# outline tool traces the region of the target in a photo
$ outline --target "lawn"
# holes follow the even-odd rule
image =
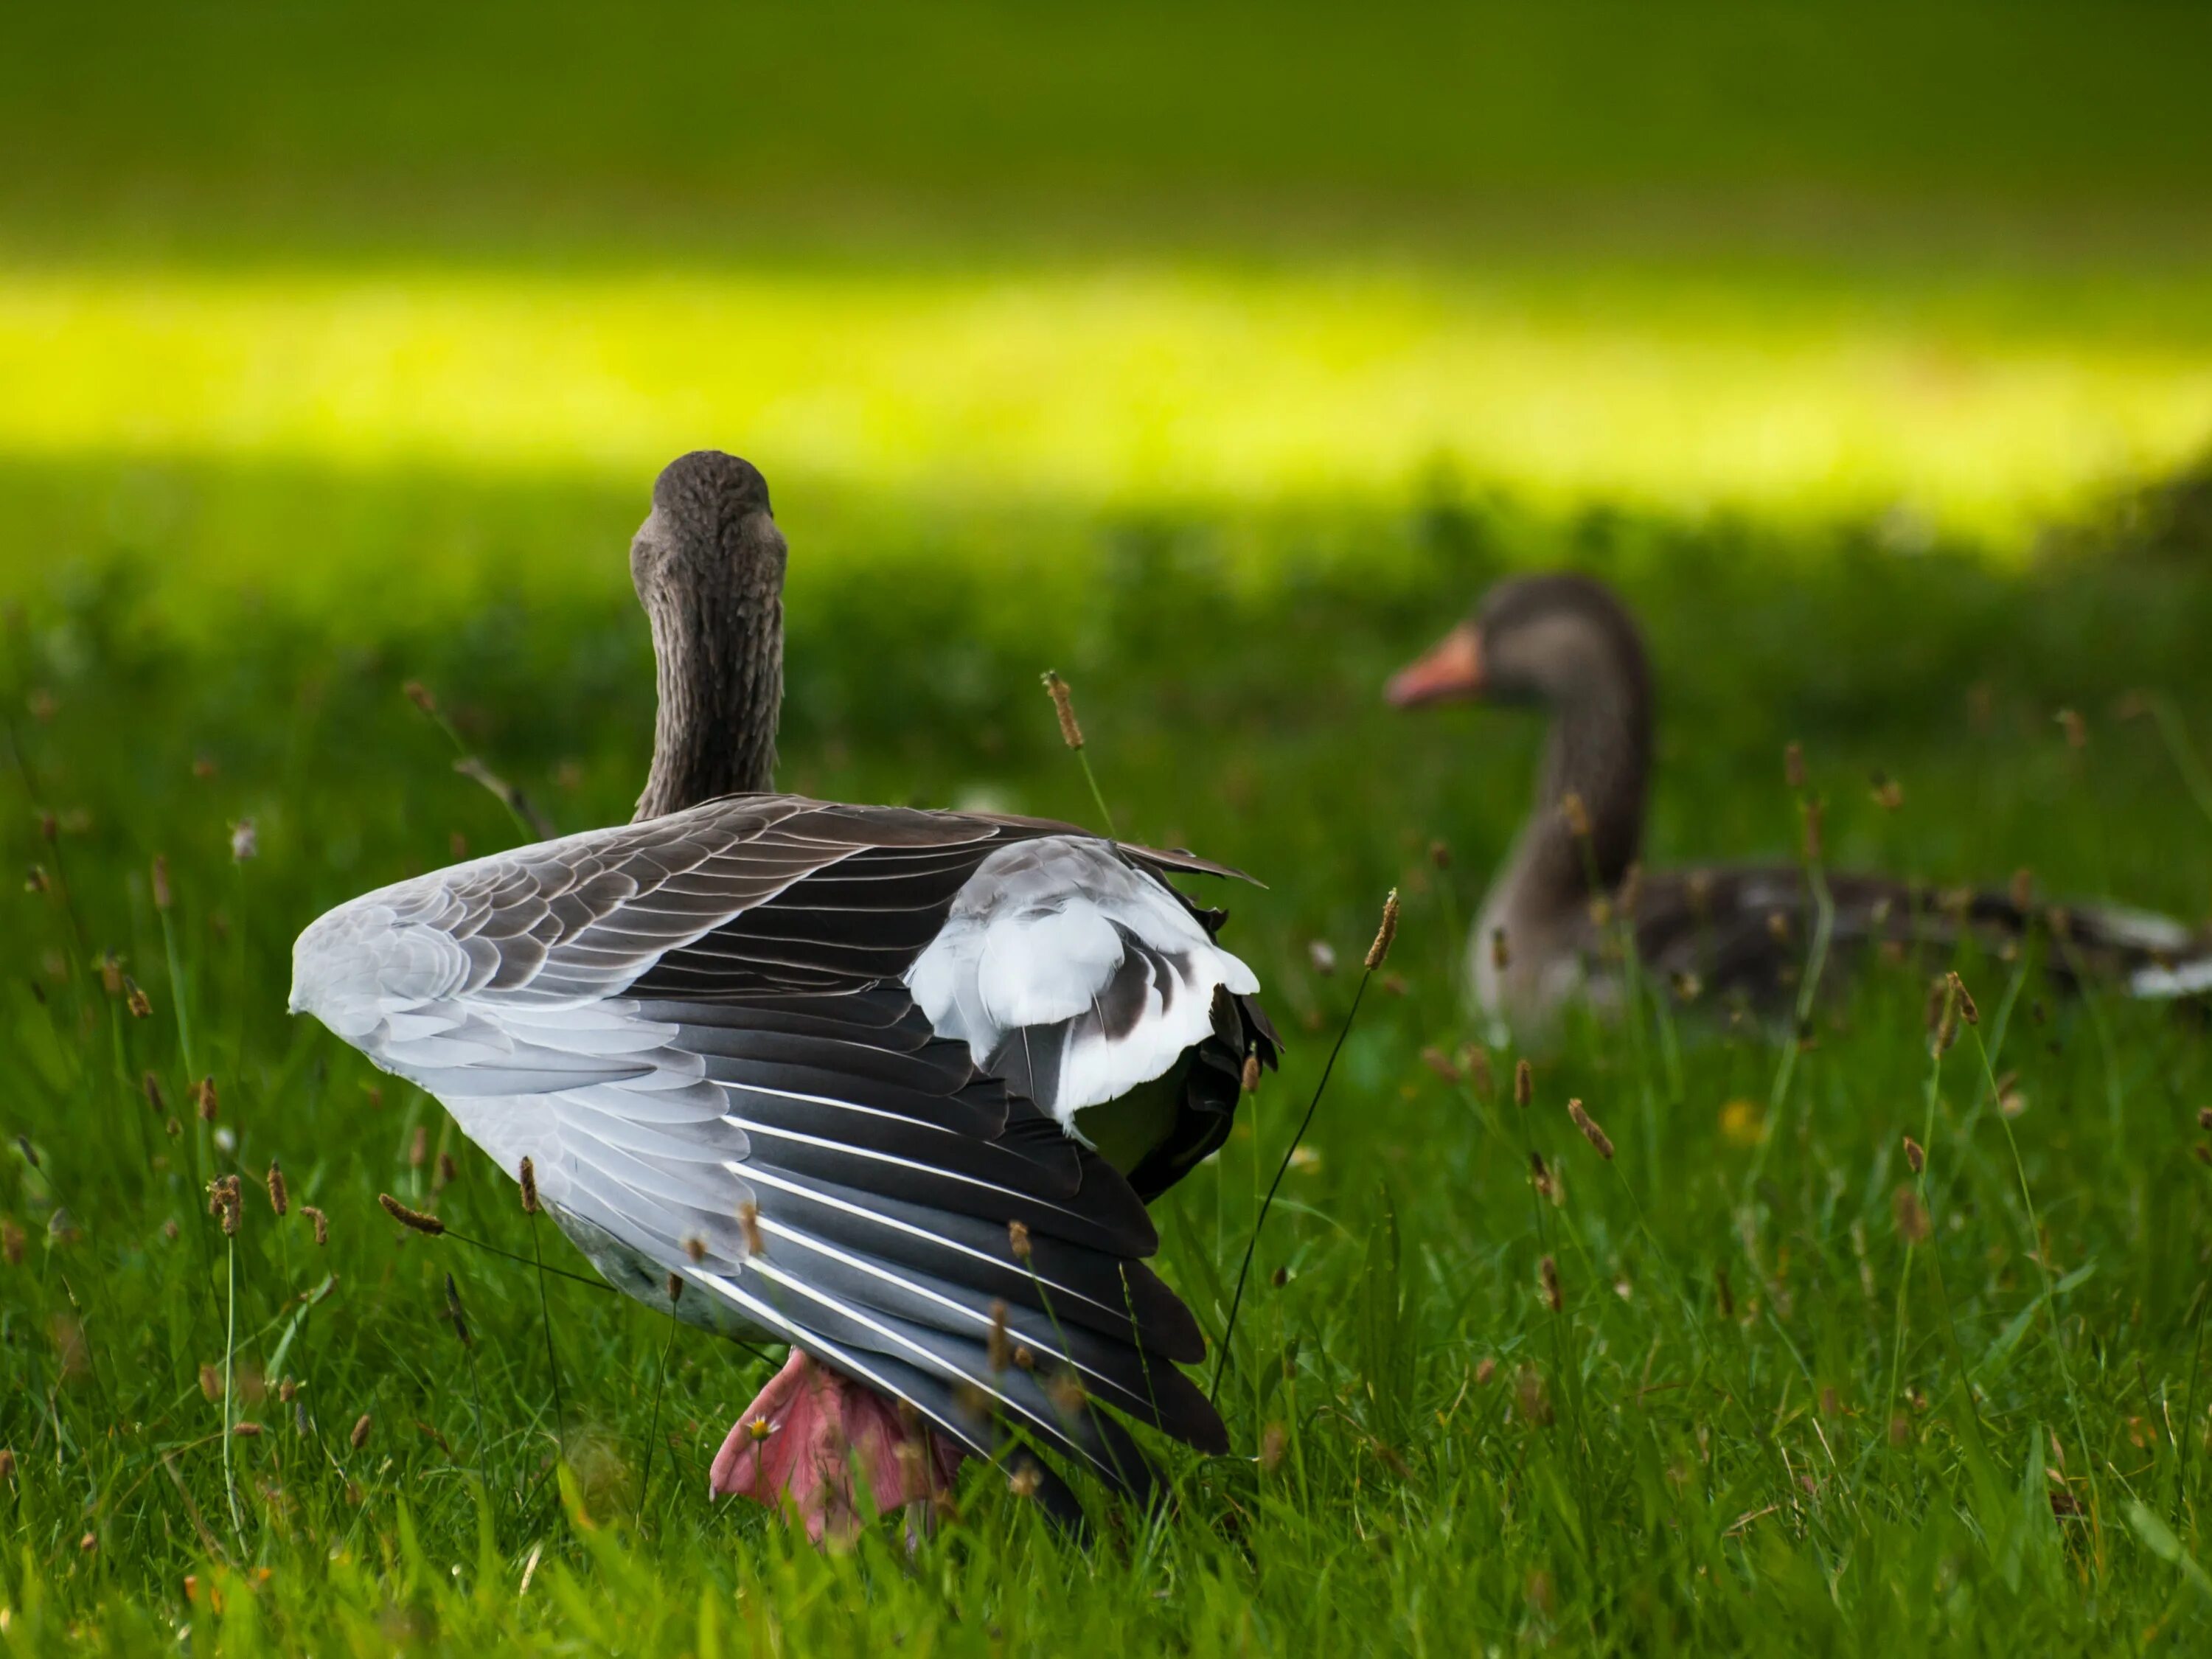
[[[420,66],[404,29],[231,9],[191,32],[151,14],[96,73],[67,19],[40,23],[51,76],[0,67],[0,143],[52,158],[0,185],[0,1061],[1,1638],[17,1651],[1032,1652],[2194,1650],[2212,1634],[2212,1386],[2203,1359],[2212,1060],[2202,1018],[2047,988],[2028,959],[1921,955],[1855,978],[1797,1040],[1703,1004],[1487,1048],[1455,983],[1462,932],[1526,806],[1541,732],[1525,712],[1387,710],[1380,684],[1506,570],[1569,563],[1613,580],[1644,613],[1663,693],[1654,863],[1796,853],[1783,745],[1802,743],[1832,861],[2212,915],[2212,583],[2199,457],[2212,434],[2212,266],[2193,182],[2205,140],[2173,112],[2197,22],[2147,7],[2122,31],[2041,8],[2000,34],[1900,13],[1850,43],[1703,7],[1678,34],[1595,10],[1448,27],[1410,10],[1316,50],[1231,11],[1073,40],[1044,23],[834,28],[777,12],[690,35],[680,62],[586,8],[518,35],[460,22]],[[1405,915],[1262,1236],[1223,1375],[1231,1457],[1165,1452],[1174,1501],[1154,1516],[1105,1507],[1079,1547],[987,1473],[970,1475],[955,1522],[911,1550],[890,1523],[827,1556],[704,1492],[707,1460],[773,1364],[562,1273],[590,1272],[428,1099],[284,1009],[290,939],[322,908],[375,884],[521,838],[499,800],[453,768],[458,743],[570,830],[627,817],[651,733],[651,657],[623,558],[656,465],[700,441],[760,460],[793,549],[783,784],[825,797],[1096,817],[1036,676],[1068,675],[1120,830],[1240,864],[1267,884],[1216,896],[1291,1046],[1223,1152],[1162,1202],[1163,1267],[1217,1344],[1262,1189],[1307,1109],[1388,890]],[[1956,969],[1979,1018],[1931,1054],[1929,981]],[[707,98],[741,66],[770,89],[727,122]],[[236,1236],[207,1212],[208,1180],[244,1182]],[[394,1225],[380,1192],[441,1216],[442,1239]],[[1762,149],[1729,94],[1765,87]],[[1574,1097],[1610,1133],[1610,1161],[1574,1129]]]

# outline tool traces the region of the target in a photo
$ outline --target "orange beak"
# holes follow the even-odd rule
[[[1385,694],[1390,704],[1404,708],[1446,700],[1465,700],[1480,696],[1486,690],[1479,629],[1472,621],[1457,626],[1426,653],[1391,678]]]

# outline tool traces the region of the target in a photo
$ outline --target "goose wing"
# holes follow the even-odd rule
[[[477,860],[364,896],[317,921],[296,945],[294,1004],[437,1097],[505,1169],[532,1158],[544,1198],[595,1261],[633,1294],[665,1302],[667,1273],[694,1288],[680,1305],[687,1317],[766,1331],[907,1403],[960,1442],[988,1453],[1001,1421],[1018,1425],[1129,1490],[1146,1486],[1148,1466],[1096,1399],[1206,1450],[1226,1443],[1218,1416],[1175,1364],[1199,1359],[1204,1342],[1187,1309],[1144,1265],[1158,1240],[1135,1189],[1065,1126],[1115,1079],[1159,1078],[1191,1047],[1269,1044],[1246,971],[1146,861],[1060,825],[753,796]],[[1023,1031],[1060,1060],[1015,1073],[1005,1056]]]

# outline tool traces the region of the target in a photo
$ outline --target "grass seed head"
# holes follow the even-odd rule
[[[1950,979],[1947,977],[1932,981],[1927,1006],[1926,1023],[1930,1034],[1932,1052],[1939,1054],[1948,1051],[1955,1041],[1957,1031],[1957,1005],[1952,994]]]
[[[1377,933],[1365,956],[1364,967],[1370,972],[1379,969],[1386,960],[1397,931],[1400,912],[1400,901],[1397,889],[1394,887],[1387,896]]]
[[[269,1198],[274,1213],[281,1218],[289,1212],[289,1193],[284,1176],[278,1161],[272,1158],[268,1167],[265,1178]]]
[[[326,1215],[319,1207],[313,1206],[302,1206],[302,1213],[313,1225],[314,1243],[319,1247],[326,1247],[328,1240],[328,1222]]]
[[[166,1099],[157,1075],[149,1070],[143,1073],[142,1086],[150,1109],[158,1116],[166,1113]]]
[[[1784,744],[1784,766],[1785,785],[1792,791],[1802,791],[1806,785],[1807,775],[1802,749],[1799,742],[1792,740]]]
[[[420,1170],[427,1164],[428,1157],[428,1142],[426,1125],[417,1123],[411,1136],[407,1158],[409,1168]]]
[[[1923,1172],[1925,1163],[1924,1150],[1910,1134],[1903,1136],[1903,1146],[1905,1159],[1911,1171],[1917,1176]]]
[[[402,689],[404,696],[425,714],[435,717],[437,711],[435,697],[420,680],[410,679],[404,683]]]
[[[695,1265],[703,1262],[707,1254],[707,1242],[696,1233],[686,1236],[682,1241],[682,1246],[687,1256]]]
[[[1540,1261],[1540,1276],[1546,1302],[1553,1313],[1556,1314],[1563,1311],[1563,1297],[1559,1273],[1554,1258],[1547,1254]]]
[[[2212,1166],[2212,1144],[2200,1141],[2192,1147],[2192,1152],[2199,1162]]]
[[[990,1322],[988,1342],[988,1364],[994,1373],[1004,1371],[1012,1361],[1007,1324],[1009,1310],[1005,1301],[1000,1299],[992,1302],[989,1310]]]
[[[738,1207],[738,1217],[749,1257],[764,1255],[765,1249],[757,1204],[748,1197]]]
[[[518,1169],[518,1177],[522,1208],[526,1215],[536,1215],[542,1208],[533,1160],[526,1155],[520,1158]]]
[[[1498,1367],[1498,1362],[1494,1357],[1486,1356],[1476,1365],[1474,1374],[1474,1381],[1476,1386],[1486,1386],[1494,1378]]]
[[[1085,738],[1073,707],[1071,690],[1066,681],[1055,671],[1047,670],[1042,677],[1042,684],[1054,704],[1064,744],[1070,749],[1079,750],[1085,747]]]
[[[12,1449],[0,1448],[0,1483],[13,1484],[15,1476],[16,1459]]]
[[[173,902],[167,861],[165,854],[157,854],[152,860],[151,882],[153,901],[157,911],[166,912],[171,908]]]
[[[437,1157],[432,1188],[434,1193],[452,1184],[458,1176],[458,1164],[449,1152],[441,1151]]]
[[[444,1275],[444,1289],[447,1314],[451,1322],[456,1335],[465,1348],[473,1347],[473,1337],[466,1320],[453,1275],[449,1272]]]
[[[104,993],[112,1000],[120,998],[123,994],[124,979],[119,959],[112,951],[103,953],[99,962],[98,969]]]
[[[1525,1109],[1533,1102],[1533,1072],[1530,1063],[1525,1057],[1516,1061],[1514,1079],[1513,1097],[1516,1106]]]
[[[235,1174],[221,1176],[208,1184],[209,1213],[220,1218],[223,1233],[228,1237],[235,1237],[240,1228],[242,1208],[242,1200],[240,1179]]]
[[[1033,1498],[1042,1486],[1041,1467],[1035,1462],[1024,1461],[1009,1478],[1009,1488],[1016,1497],[1024,1499]]]
[[[2200,1128],[2212,1133],[2212,1106],[2199,1107],[2197,1115],[2197,1121]]]
[[[1614,1156],[1614,1147],[1609,1138],[1587,1111],[1579,1099],[1570,1099],[1567,1108],[1570,1116],[1583,1136],[1605,1160],[1611,1161]]]
[[[1547,1199],[1552,1197],[1553,1190],[1553,1179],[1540,1152],[1532,1150],[1529,1154],[1531,1181],[1539,1194]]]
[[[1978,1011],[1972,996],[1956,971],[1953,970],[1947,974],[1948,987],[1955,1000],[1959,1013],[1967,1024],[1972,1026],[1978,1026]]]
[[[412,1209],[388,1193],[380,1193],[378,1202],[397,1221],[413,1231],[434,1237],[443,1235],[446,1231],[445,1224],[435,1216]]]
[[[358,1451],[365,1446],[370,1436],[373,1422],[373,1414],[364,1412],[358,1418],[350,1432],[349,1443],[352,1449]]]
[[[11,1267],[21,1265],[25,1255],[27,1237],[22,1228],[10,1218],[0,1218],[0,1258]]]
[[[1883,773],[1877,771],[1872,775],[1870,783],[1872,798],[1875,804],[1885,811],[1893,812],[1900,809],[1904,801],[1904,794],[1900,784]]]
[[[258,829],[254,820],[247,817],[231,825],[229,840],[231,854],[234,862],[242,863],[258,857]]]
[[[216,1119],[218,1102],[218,1091],[214,1079],[209,1074],[191,1087],[190,1097],[201,1120],[211,1123]]]
[[[264,1432],[263,1425],[256,1422],[241,1420],[233,1425],[234,1436],[247,1438],[259,1438]]]
[[[126,975],[124,979],[124,987],[126,1006],[133,1018],[144,1018],[150,1017],[153,1012],[149,998],[135,980]]]
[[[1458,1066],[1440,1048],[1431,1046],[1423,1048],[1420,1057],[1424,1064],[1441,1080],[1449,1085],[1457,1085],[1463,1079]]]
[[[1570,790],[1561,798],[1559,811],[1563,820],[1573,837],[1578,841],[1589,841],[1592,833],[1592,826],[1586,804],[1579,792]]]
[[[1429,848],[1429,856],[1432,866],[1440,871],[1450,868],[1452,860],[1450,850],[1447,843],[1441,839],[1431,839]]]
[[[1255,1048],[1245,1055],[1241,1072],[1240,1085],[1242,1091],[1248,1094],[1256,1091],[1261,1083],[1261,1066]]]
[[[2069,747],[2078,751],[2085,748],[2087,739],[2086,722],[2079,712],[2070,708],[2059,709],[2054,718],[2062,729]]]
[[[1018,1219],[1008,1222],[1009,1249],[1015,1260],[1024,1262],[1030,1261],[1032,1251],[1030,1231],[1025,1223]]]
[[[27,867],[25,878],[25,890],[34,895],[46,893],[51,890],[51,880],[43,866],[33,863]]]

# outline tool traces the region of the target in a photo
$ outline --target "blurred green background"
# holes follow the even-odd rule
[[[1571,1642],[1638,1651],[2186,1644],[2206,1632],[2199,1109],[2212,1095],[2200,1030],[2116,1004],[2050,1007],[2014,965],[1963,960],[1992,1013],[1993,1075],[1927,1078],[1922,963],[1856,993],[1787,1068],[1771,1033],[1714,1024],[1577,1030],[1539,1063],[1538,1139],[1577,1194],[1531,1224],[1521,1129],[1421,1058],[1464,1051],[1457,934],[1523,813],[1540,732],[1519,714],[1383,710],[1380,683],[1508,569],[1571,563],[1614,580],[1646,620],[1662,693],[1653,860],[1789,855],[1798,830],[1778,755],[1803,741],[1838,862],[2124,898],[2204,922],[2212,622],[2212,11],[2178,5],[979,6],[42,6],[10,15],[0,74],[0,850],[33,878],[0,893],[0,1217],[30,1241],[0,1276],[1,1443],[6,1637],[169,1650],[227,1583],[226,1651],[532,1641],[707,1653],[741,1615],[757,1649],[1256,1649]],[[556,1514],[535,1281],[508,1265],[403,1248],[373,1204],[382,1188],[526,1251],[508,1189],[428,1103],[283,1010],[291,938],[325,906],[519,834],[399,688],[423,681],[462,743],[570,830],[627,817],[651,734],[652,666],[623,556],[659,465],[705,444],[756,460],[793,546],[783,783],[829,796],[1091,816],[1036,677],[1067,671],[1121,829],[1251,867],[1231,929],[1295,1043],[1237,1139],[1165,1206],[1166,1270],[1218,1336],[1222,1285],[1350,993],[1309,947],[1356,961],[1387,887],[1407,899],[1395,985],[1370,1000],[1258,1261],[1287,1273],[1240,1325],[1224,1403],[1239,1457],[1178,1465],[1186,1522],[1079,1568],[986,1492],[945,1548],[823,1563],[697,1494],[756,1362],[600,1297],[561,1292],[569,1522]],[[334,1222],[329,1257],[256,1211],[230,1279],[198,1183],[276,1158]],[[239,1519],[203,1367],[230,1347],[309,1407],[237,1451]],[[1947,1231],[1916,1257],[1893,1225],[1899,1137],[1937,1127]],[[1608,1172],[1562,1126],[1561,1096],[1584,1095],[1627,1150]],[[481,1338],[465,1399],[439,1277],[453,1267]],[[169,1124],[199,1075],[221,1083],[216,1123]],[[152,999],[143,1022],[104,988],[107,953]],[[1571,1289],[1556,1323],[1529,1288],[1556,1252]],[[2023,1098],[2017,1163],[1984,1094]]]

